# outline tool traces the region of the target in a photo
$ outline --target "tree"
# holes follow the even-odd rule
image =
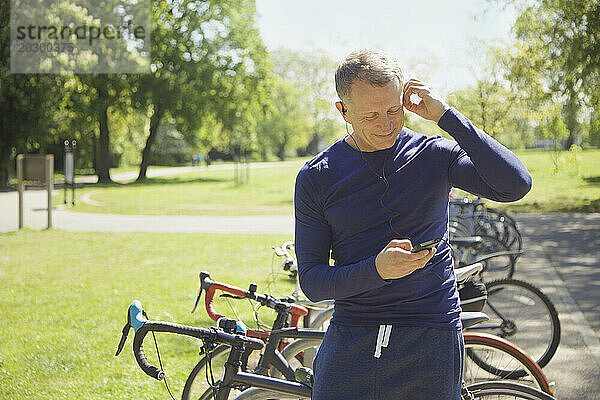
[[[296,52],[285,49],[279,49],[270,53],[274,66],[274,72],[280,77],[294,84],[298,90],[297,102],[310,119],[310,140],[299,149],[301,154],[315,154],[326,144],[338,135],[342,129],[338,113],[334,106],[337,96],[335,91],[334,76],[337,65],[324,51],[300,51]]]
[[[263,149],[272,149],[277,157],[282,161],[284,161],[289,150],[306,146],[311,138],[311,123],[309,111],[305,103],[297,100],[302,97],[298,88],[292,83],[280,77],[274,77],[272,96],[273,106],[259,123],[260,139],[260,144]]]
[[[530,93],[535,90],[545,93],[547,101],[559,101],[563,106],[562,112],[569,134],[566,144],[567,148],[581,139],[580,121],[584,105],[590,105],[600,82],[600,41],[596,38],[600,37],[600,3],[595,0],[535,0],[537,1],[514,2],[521,6],[521,12],[515,23],[514,30],[517,40],[516,46],[512,49],[509,64],[511,70],[510,77],[515,89]]]
[[[109,118],[110,110],[123,109],[130,104],[130,90],[126,74],[89,74],[77,76],[81,83],[76,93],[77,112],[72,119],[86,119],[91,116],[97,128],[98,135],[93,134],[94,146],[94,168],[98,178],[98,182],[111,182],[110,173],[111,163],[110,131]],[[91,132],[97,132],[94,128]]]
[[[55,126],[55,114],[62,108],[62,78],[49,75],[10,74],[10,6],[8,0],[0,0],[0,186],[8,186],[11,161],[17,153],[43,150],[46,144],[53,139],[50,133]]]
[[[148,111],[150,118],[149,132],[143,152],[138,181],[144,180],[151,161],[152,149],[160,123],[165,118],[174,118],[178,130],[192,143],[197,139],[205,119],[210,124],[217,120],[222,132],[227,135],[226,145],[232,147],[248,147],[255,137],[256,114],[261,112],[265,92],[262,84],[268,68],[266,52],[254,23],[255,7],[252,1],[197,1],[185,0],[174,3],[163,0],[154,1],[153,16],[151,74],[135,77],[136,92],[134,99],[137,108]]]

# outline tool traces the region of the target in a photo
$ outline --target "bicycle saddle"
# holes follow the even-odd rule
[[[464,266],[456,267],[454,271],[457,283],[461,284],[467,281],[472,277],[482,271],[484,267],[482,263],[477,263]]]

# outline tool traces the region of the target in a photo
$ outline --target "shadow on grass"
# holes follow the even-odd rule
[[[293,206],[294,204],[294,202],[293,197],[292,199],[288,199],[282,200],[275,202],[271,203],[274,205],[281,206],[281,205],[286,206]]]
[[[176,177],[170,178],[159,177],[155,178],[148,178],[142,181],[122,182],[117,182],[115,181],[107,183],[99,183],[85,184],[86,187],[106,188],[123,187],[145,186],[156,185],[183,184],[208,183],[220,183],[233,181],[232,178],[175,178]]]
[[[600,176],[592,176],[588,177],[583,177],[583,180],[588,184],[593,185],[595,186],[600,185]]]

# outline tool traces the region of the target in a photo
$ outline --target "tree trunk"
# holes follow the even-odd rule
[[[99,122],[98,158],[96,168],[96,172],[98,176],[98,183],[108,183],[112,182],[110,175],[110,146],[108,120],[108,105],[103,101],[99,90],[99,95],[102,105],[100,109]]]
[[[0,187],[8,187],[9,185],[9,167],[10,157],[4,157],[4,155],[0,155]]]
[[[569,94],[565,108],[565,117],[567,128],[569,132],[569,135],[565,143],[565,149],[569,149],[574,144],[579,144],[579,128],[577,120],[577,113],[578,109],[577,100],[577,93],[575,93],[573,89],[569,90]]]
[[[276,154],[280,161],[285,161],[285,141],[282,145],[278,146],[278,148]]]
[[[154,110],[150,120],[150,128],[149,135],[142,153],[142,159],[138,176],[135,182],[140,182],[145,180],[146,178],[147,169],[151,162],[152,152],[152,147],[156,137],[161,119],[162,117],[161,113],[162,111],[158,105],[154,105]]]

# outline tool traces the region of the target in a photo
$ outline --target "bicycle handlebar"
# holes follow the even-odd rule
[[[147,333],[151,331],[173,333],[192,337],[209,341],[215,343],[224,343],[232,346],[244,347],[250,350],[259,350],[264,347],[264,343],[259,339],[250,338],[243,335],[232,334],[221,331],[214,328],[207,329],[160,321],[149,321],[143,315],[142,307],[140,302],[136,300],[129,306],[130,325],[135,329],[135,335],[133,343],[133,349],[134,355],[138,364],[144,373],[158,380],[162,380],[165,375],[163,371],[149,363],[145,355],[143,347],[143,342]]]
[[[279,247],[273,246],[273,248],[276,254],[281,257],[285,257],[286,261],[284,262],[289,262],[293,264],[295,263],[295,261],[289,252],[289,250],[293,247],[295,242],[293,241],[286,241]]]
[[[206,292],[205,297],[205,308],[210,318],[216,321],[224,316],[217,313],[214,307],[213,300],[216,291],[218,290],[232,294],[241,298],[247,298],[258,302],[265,306],[276,310],[280,308],[283,308],[292,313],[291,326],[296,326],[300,317],[308,314],[308,310],[305,307],[277,300],[272,296],[265,294],[263,295],[255,293],[255,285],[253,290],[246,290],[224,283],[213,281],[208,272],[203,271],[199,273],[200,283],[200,287],[196,301],[192,312],[194,312],[198,304],[203,290]]]

